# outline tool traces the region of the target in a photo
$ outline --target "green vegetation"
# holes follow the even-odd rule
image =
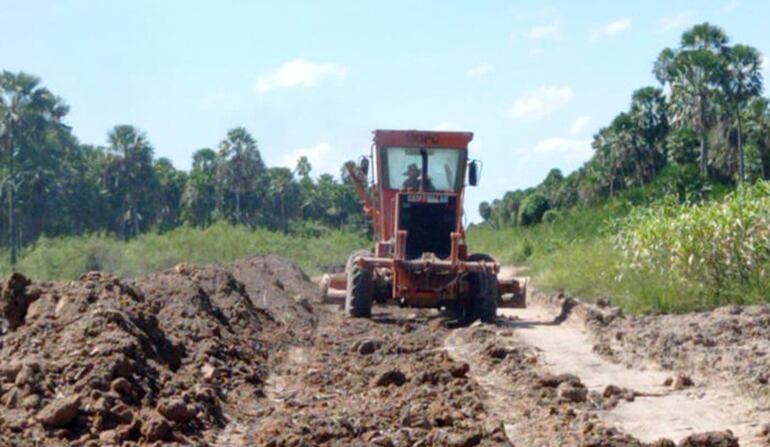
[[[540,287],[547,289],[563,288],[571,293],[590,298],[607,297],[631,312],[680,311],[709,308],[730,303],[752,303],[770,301],[770,190],[770,101],[762,96],[761,54],[754,48],[739,44],[731,45],[723,30],[705,22],[683,33],[679,46],[662,50],[652,69],[663,88],[643,87],[633,92],[629,109],[618,114],[607,127],[600,129],[593,141],[594,155],[579,169],[566,177],[556,168],[535,188],[508,192],[500,199],[479,205],[485,223],[469,231],[469,241],[474,250],[491,252],[504,262],[526,263],[531,267]]]
[[[269,167],[263,162],[256,139],[243,127],[232,128],[215,147],[199,149],[194,154],[190,172],[178,170],[166,158],[155,159],[153,147],[145,133],[130,125],[117,125],[107,133],[107,147],[97,147],[80,144],[65,121],[69,109],[63,100],[41,85],[40,80],[29,74],[5,72],[0,73],[0,233],[0,249],[6,248],[10,262],[15,263],[17,253],[41,237],[53,238],[101,233],[125,240],[150,232],[164,232],[186,225],[197,228],[205,228],[218,221],[255,228],[318,234],[333,230],[366,231],[355,190],[345,169],[339,179],[327,174],[311,179],[312,168],[306,157],[300,157],[294,170],[283,167]],[[50,244],[45,240],[38,245]]]
[[[770,101],[762,96],[761,54],[754,48],[740,44],[731,45],[727,36],[720,28],[704,22],[683,33],[678,47],[662,50],[652,70],[662,87],[645,86],[632,93],[629,107],[593,136],[594,155],[580,168],[565,177],[559,169],[553,169],[540,184],[533,188],[508,192],[502,198],[480,204],[479,210],[486,223],[497,228],[534,225],[541,221],[545,209],[566,209],[600,204],[626,190],[636,190],[657,181],[663,171],[668,173],[675,193],[683,200],[709,191],[703,187],[722,189],[761,179],[770,180]]]
[[[528,227],[521,226],[496,229],[489,226],[478,226],[468,232],[469,243],[474,251],[493,253],[501,262],[529,265],[539,287],[550,292],[561,287],[571,293],[588,299],[606,297],[631,312],[678,312],[713,308],[720,305],[758,303],[770,301],[770,183],[761,181],[723,196],[712,194],[709,200],[680,203],[676,195],[665,195],[649,204],[630,205],[634,196],[655,197],[649,187],[643,191],[629,190],[623,195],[598,206],[571,209],[556,221]]]
[[[728,303],[753,303],[767,300],[770,294],[770,183],[761,182],[751,187],[741,188],[719,201],[703,204],[682,204],[669,200],[655,207],[636,209],[621,224],[615,243],[622,255],[620,276],[632,272],[645,272],[665,278],[666,287],[676,292],[676,301],[658,303],[657,307],[674,308],[706,308]]]
[[[126,241],[104,234],[50,238],[42,238],[22,252],[17,269],[37,280],[67,280],[76,278],[85,271],[102,270],[126,276],[131,276],[170,267],[180,262],[199,263],[204,264],[230,261],[252,254],[276,254],[293,259],[309,274],[318,274],[323,266],[343,263],[350,252],[369,243],[364,237],[349,232],[331,231],[320,237],[303,237],[262,229],[251,229],[245,226],[235,226],[224,223],[217,223],[204,229],[185,226],[163,233],[150,232]],[[0,263],[0,274],[8,274],[11,267],[4,255],[5,262]]]

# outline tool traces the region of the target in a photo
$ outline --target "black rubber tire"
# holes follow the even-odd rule
[[[487,272],[475,272],[470,274],[470,279],[472,287],[472,299],[468,304],[470,312],[466,312],[469,318],[469,324],[478,319],[485,323],[495,323],[497,316],[498,287],[497,276],[493,271]],[[469,256],[467,260],[473,262],[483,261],[494,262],[494,259],[489,255],[481,253],[476,253]]]
[[[356,251],[351,254],[346,264],[347,284],[345,306],[346,313],[350,316],[356,318],[367,318],[371,317],[371,313],[374,295],[374,288],[373,273],[372,269],[359,267],[354,261],[361,256],[369,256],[371,252],[365,251]]]

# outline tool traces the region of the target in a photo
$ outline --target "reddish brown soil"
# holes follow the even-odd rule
[[[371,320],[346,318],[338,308],[319,305],[317,287],[294,264],[281,258],[256,256],[224,266],[179,265],[173,269],[133,279],[123,279],[92,272],[71,283],[37,283],[17,274],[0,287],[0,445],[90,446],[111,445],[202,445],[331,446],[358,445],[403,446],[478,446],[543,445],[642,446],[641,442],[602,422],[601,412],[628,397],[625,389],[589,393],[577,376],[555,376],[544,369],[537,351],[515,338],[516,326],[502,317],[497,325],[477,325],[463,329],[449,329],[439,312],[379,307]],[[728,343],[739,324],[718,323],[728,328],[718,334],[706,330],[706,341],[669,344],[650,337],[661,325],[651,320],[632,320],[639,335],[617,336],[633,327],[602,309],[593,311],[599,344],[630,356],[642,356],[644,343],[660,350],[691,343],[696,346]],[[728,434],[714,433],[680,441],[683,446],[735,445]],[[738,371],[741,377],[759,382],[759,365]],[[606,336],[626,341],[622,350]],[[662,439],[656,446],[675,445]],[[655,350],[643,355],[658,358]]]

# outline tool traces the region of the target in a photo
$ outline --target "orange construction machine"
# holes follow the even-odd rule
[[[463,224],[463,198],[465,185],[477,186],[480,172],[480,162],[468,159],[468,145],[473,137],[473,133],[403,130],[375,130],[371,156],[361,158],[359,164],[348,166],[350,176],[356,187],[366,214],[372,220],[376,242],[373,251],[356,251],[349,256],[344,273],[325,275],[323,282],[324,295],[327,302],[344,302],[346,312],[352,317],[369,317],[374,303],[394,302],[402,306],[443,308],[454,313],[462,323],[467,324],[477,319],[487,322],[494,321],[498,307],[525,307],[527,279],[498,277],[500,266],[489,254],[471,252],[467,246]],[[370,160],[375,166],[369,183]]]

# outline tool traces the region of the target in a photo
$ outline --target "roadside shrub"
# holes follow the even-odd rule
[[[542,221],[545,223],[553,223],[558,221],[561,220],[562,215],[561,214],[558,210],[554,209],[549,209],[544,213],[542,217]]]
[[[524,240],[522,244],[522,254],[525,259],[527,259],[531,257],[533,253],[534,249],[531,243],[528,239],[524,239]]]
[[[761,182],[753,186],[739,189],[719,201],[694,205],[689,203],[681,204],[671,196],[658,206],[636,209],[622,223],[614,242],[622,255],[620,276],[635,271],[648,271],[658,276],[667,278],[683,297],[688,297],[695,302],[681,303],[687,307],[702,308],[728,303],[741,303],[754,300],[768,289],[768,267],[770,263],[770,183]]]
[[[540,222],[544,213],[548,210],[549,206],[546,198],[541,193],[533,193],[525,198],[522,202],[519,211],[518,219],[521,226],[528,226],[536,224]]]
[[[41,238],[33,245],[24,250],[17,266],[18,270],[38,280],[72,280],[88,270],[100,270],[124,276],[134,276],[170,267],[180,262],[204,264],[229,262],[252,254],[272,254],[284,256],[295,261],[309,274],[318,274],[326,265],[343,263],[352,250],[369,247],[371,242],[358,234],[326,230],[317,237],[281,233],[259,228],[255,229],[220,222],[203,229],[183,226],[164,233],[146,233],[128,241],[122,241],[110,235],[100,234],[54,238]],[[7,275],[11,269],[7,261],[7,252],[0,250],[0,275]]]

